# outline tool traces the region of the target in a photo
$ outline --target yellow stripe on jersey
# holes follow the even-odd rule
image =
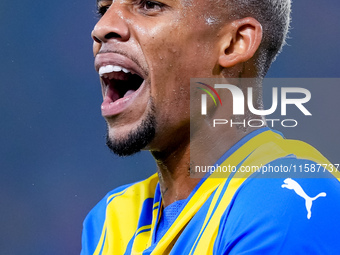
[[[117,194],[114,194],[109,197],[106,212],[106,217],[101,237],[95,252],[94,255],[105,254],[124,254],[127,245],[136,232],[137,226],[143,203],[148,198],[153,198],[158,179],[157,173],[146,180],[133,185],[129,187],[125,190]],[[145,248],[145,237],[144,232],[138,236],[139,238],[135,240],[144,242],[144,250]]]
[[[329,161],[325,158],[315,149],[309,145],[300,141],[288,140],[284,139],[278,134],[272,131],[265,131],[255,136],[238,149],[223,162],[220,166],[238,166],[238,171],[234,173],[224,173],[216,172],[206,179],[192,196],[174,222],[152,251],[151,255],[169,254],[173,246],[189,222],[208,199],[213,195],[201,229],[189,254],[212,254],[215,239],[218,233],[222,216],[234,195],[247,178],[254,173],[240,171],[241,167],[263,166],[279,158],[294,154],[297,158],[311,160],[320,164],[330,165]],[[152,245],[152,238],[155,227],[158,223],[161,214],[162,206],[156,200],[150,208],[150,223],[142,226],[138,226],[143,205],[147,198],[154,199],[158,178],[156,174],[144,181],[135,184],[120,192],[109,197],[106,212],[106,217],[101,236],[94,255],[124,254],[130,242],[132,246],[131,253],[135,255],[140,254]],[[338,172],[331,172],[340,181]]]
[[[247,167],[264,165],[278,158],[293,154],[302,159],[306,159],[314,161],[320,164],[325,164],[330,165],[331,163],[314,148],[306,143],[299,141],[282,139],[281,136],[271,131],[267,131],[257,136],[245,145],[233,155],[226,160],[222,165],[232,165],[236,166],[238,161],[244,159],[245,153],[248,154],[253,146],[259,146],[256,150],[252,152],[242,165],[243,167]],[[235,193],[242,184],[253,172],[242,172],[238,170],[234,176],[230,181],[226,190],[216,209],[204,231],[203,235],[199,239],[199,241],[194,253],[190,253],[195,255],[206,254],[212,254],[214,242],[217,235],[221,218]],[[219,196],[223,186],[222,184],[215,194],[213,201],[210,206],[209,213],[214,206],[216,201],[215,197]],[[211,177],[215,177],[223,175],[225,173],[213,173]],[[258,142],[262,144],[264,140],[270,141],[262,145],[258,144]],[[334,177],[338,177],[340,173],[333,173]],[[210,215],[208,214],[205,220],[205,222]]]

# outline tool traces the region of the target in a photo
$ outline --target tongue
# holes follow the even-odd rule
[[[124,97],[126,97],[135,92],[135,90],[129,90],[125,93]]]

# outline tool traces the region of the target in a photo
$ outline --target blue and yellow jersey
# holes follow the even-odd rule
[[[165,234],[157,235],[159,223],[163,216],[162,199],[156,174],[143,181],[118,188],[109,193],[89,214],[84,222],[81,255],[144,254],[160,255],[165,254],[214,254],[218,255],[227,254],[340,254],[340,244],[337,240],[340,233],[340,191],[339,174],[327,160],[317,150],[303,142],[285,139],[277,132],[264,128],[249,134],[227,151],[217,163],[220,166],[235,166],[236,171],[224,172],[214,172],[209,177],[202,179],[186,200],[181,202],[173,221],[162,230]],[[257,165],[266,172],[245,171]],[[271,178],[276,169],[285,174]],[[304,172],[304,178],[295,174]]]

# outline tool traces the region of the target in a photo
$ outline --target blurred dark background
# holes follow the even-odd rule
[[[19,2],[9,1],[0,1],[0,122],[0,254],[26,254],[43,255],[80,254],[82,222],[88,212],[107,192],[120,185],[145,178],[155,172],[155,165],[151,157],[146,151],[131,158],[120,159],[109,152],[105,145],[106,125],[100,114],[101,94],[97,76],[93,67],[92,44],[90,33],[97,19],[95,12],[95,1],[66,0],[54,1],[40,1],[24,0]],[[299,77],[320,78],[339,77],[339,71],[340,9],[340,2],[335,0],[323,1],[293,1],[293,20],[289,43],[272,67],[268,77]],[[314,145],[335,163],[340,163],[338,156],[338,144],[339,108],[337,102],[340,88],[333,86],[327,88],[321,85],[313,89],[312,94],[323,99],[309,108],[316,115],[309,126],[295,129],[283,130],[287,137],[297,137]]]

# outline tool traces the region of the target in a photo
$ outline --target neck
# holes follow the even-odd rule
[[[200,180],[200,178],[192,178],[190,175],[190,139],[189,135],[178,141],[174,146],[169,146],[166,150],[162,151],[153,151],[151,152],[155,159],[157,164],[158,169],[159,182],[164,206],[167,206],[172,203],[179,200],[186,199],[190,194]]]
[[[217,108],[212,107],[210,112],[203,118],[200,114],[191,116],[191,125],[186,123],[186,125],[172,133],[166,139],[164,149],[152,152],[158,166],[158,170],[159,180],[164,207],[178,200],[186,199],[206,173],[201,172],[195,172],[195,166],[213,166],[220,157],[235,144],[246,135],[259,128],[234,126],[222,125],[213,126],[212,124],[214,119],[219,119],[222,115],[233,119],[230,109],[232,109],[232,99],[228,93],[222,102],[230,102],[226,107]],[[259,116],[254,116],[247,110],[244,119],[259,118]],[[260,98],[260,93],[256,92],[255,98]],[[234,122],[241,122],[235,118]],[[242,86],[246,87],[247,84]]]
[[[213,166],[219,158],[236,143],[243,137],[255,129],[241,129],[220,127],[212,132],[212,130],[201,130],[193,135],[187,137],[171,149],[164,151],[151,152],[157,162],[159,180],[163,203],[165,207],[178,200],[186,199],[202,178],[204,177],[205,173],[195,172],[195,166]],[[199,134],[210,134],[207,136],[203,136]],[[220,130],[224,128],[225,130]]]

